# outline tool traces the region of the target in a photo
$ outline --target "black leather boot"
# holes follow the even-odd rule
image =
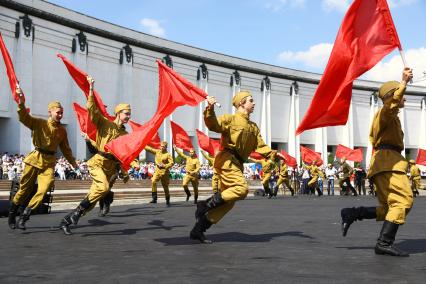
[[[194,204],[197,204],[198,199],[198,195],[196,194],[194,194]]]
[[[263,186],[265,192],[265,196],[266,194],[270,199],[271,195],[271,194],[269,186]]]
[[[110,211],[110,206],[113,201],[114,193],[115,192],[109,191],[103,200],[104,202],[103,210],[102,212],[103,216],[106,216]]]
[[[408,257],[409,255],[408,253],[398,248],[393,245],[397,231],[398,231],[399,225],[388,221],[384,221],[380,234],[375,247],[375,254],[386,255],[404,257]]]
[[[22,213],[18,221],[17,228],[22,230],[26,230],[26,223],[30,218],[32,208],[26,207]]]
[[[191,198],[191,194],[187,186],[184,186],[184,190],[186,194],[186,200],[188,203],[190,196]]]
[[[164,199],[166,199],[166,203],[167,207],[170,207],[171,206],[170,201],[170,196],[168,196]]]
[[[8,216],[8,224],[10,229],[15,229],[16,227],[16,217],[19,206],[19,205],[14,204],[11,200],[11,203]]]
[[[105,216],[103,212],[104,206],[104,199],[100,199],[99,202],[99,211],[98,216],[103,217]]]
[[[205,201],[201,201],[197,203],[197,209],[195,213],[196,220],[197,219],[198,219],[205,215],[208,211],[214,208],[216,208],[220,206],[225,202],[222,198],[220,192],[217,192]]]
[[[210,244],[213,242],[212,241],[207,239],[204,234],[204,233],[207,229],[211,227],[212,223],[209,221],[205,215],[202,215],[196,222],[193,228],[190,233],[190,239],[195,240],[197,240],[201,243],[206,244]]]
[[[157,203],[157,192],[152,192],[152,200],[148,203]]]
[[[343,237],[344,235],[345,237],[350,226],[354,221],[366,219],[372,219],[376,218],[376,207],[354,207],[352,208],[344,208],[341,210],[342,226],[341,225]]]
[[[290,188],[289,189],[291,193],[291,196],[294,196],[294,189]]]
[[[87,198],[85,198],[79,205],[78,207],[68,214],[61,220],[60,227],[63,231],[65,235],[71,235],[72,233],[70,229],[70,225],[77,225],[80,217],[82,216],[86,209],[91,207],[91,203],[89,202]]]

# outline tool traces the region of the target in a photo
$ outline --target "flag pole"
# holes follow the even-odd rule
[[[404,68],[408,67],[408,65],[406,59],[404,50],[401,48],[398,49],[403,62]],[[413,82],[412,78],[410,81],[410,84],[414,83]]]

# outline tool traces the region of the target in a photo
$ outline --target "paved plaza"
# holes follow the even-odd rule
[[[426,275],[426,224],[425,219],[426,197],[417,198],[407,224],[399,229],[396,244],[412,254],[408,259],[374,255],[373,248],[382,224],[371,220],[354,223],[347,237],[343,238],[340,231],[340,208],[345,206],[376,205],[374,197],[297,197],[281,196],[276,199],[269,200],[261,197],[249,198],[236,204],[235,208],[222,221],[207,232],[208,237],[215,242],[211,245],[197,244],[188,239],[188,234],[194,223],[194,204],[178,202],[168,209],[164,203],[123,205],[113,206],[109,216],[103,218],[97,217],[97,208],[81,219],[72,236],[66,236],[54,228],[67,211],[55,211],[48,215],[32,216],[26,232],[7,229],[7,218],[0,219],[1,250],[0,283],[221,283],[423,283]]]

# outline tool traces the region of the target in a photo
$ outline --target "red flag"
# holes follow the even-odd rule
[[[160,138],[158,134],[158,132],[156,133],[155,134],[152,139],[148,144],[148,146],[150,146],[156,149],[159,149],[161,146],[161,142]]]
[[[179,148],[184,150],[188,152],[193,148],[192,142],[191,142],[190,138],[186,132],[181,126],[176,123],[172,121],[170,121],[172,133],[172,138],[173,144],[177,146]]]
[[[159,96],[157,110],[152,118],[138,129],[134,131],[130,134],[119,137],[108,143],[105,148],[115,155],[120,161],[125,169],[129,167],[131,161],[136,158],[145,146],[150,142],[152,138],[158,130],[165,118],[169,116],[177,107],[185,105],[196,106],[208,96],[203,90],[196,87],[173,70],[165,65],[159,60],[157,60],[159,71]]]
[[[200,147],[200,148],[209,153],[210,156],[214,157],[216,154],[220,149],[220,140],[213,139],[211,138],[201,131],[197,129],[196,130],[197,137],[198,139],[198,143]]]
[[[74,110],[81,130],[84,133],[93,141],[96,141],[96,133],[97,131],[96,127],[88,117],[88,113],[87,109],[78,104],[74,102],[73,105]]]
[[[8,78],[9,78],[10,90],[11,88],[12,95],[16,103],[19,103],[19,97],[16,93],[16,87],[19,82],[17,78],[15,73],[13,64],[8,51],[3,40],[1,33],[0,34],[0,48],[4,61]],[[24,96],[23,92],[21,96]]]
[[[285,163],[289,166],[293,168],[295,168],[297,167],[297,163],[296,159],[283,150],[282,149],[280,153],[284,159]]]
[[[308,164],[312,164],[314,160],[318,161],[316,163],[317,166],[321,166],[323,163],[323,161],[320,153],[318,153],[309,148],[302,146],[300,146],[302,161]]]
[[[359,162],[361,162],[363,159],[363,152],[361,148],[356,149],[352,150],[352,149],[340,144],[338,144],[336,151],[336,157],[339,158],[343,158],[343,157],[350,161]]]
[[[418,154],[416,160],[416,164],[422,165],[426,166],[426,150],[419,148],[418,150]]]
[[[257,160],[263,160],[266,158],[264,157],[260,154],[254,151],[250,153],[249,157]]]
[[[87,99],[88,95],[89,97],[89,92],[90,86],[87,80],[87,73],[86,73],[77,67],[70,61],[64,56],[61,54],[57,54],[58,57],[61,58],[70,74],[76,83],[84,93]],[[115,117],[109,115],[103,102],[100,96],[95,89],[93,91],[95,102],[99,108],[102,115],[112,121],[116,118]]]
[[[370,69],[385,56],[397,47],[401,48],[399,40],[386,0],[355,0],[351,5],[338,32],[327,66],[310,105],[304,117],[296,131],[296,136],[306,130],[327,126],[346,125],[352,93],[352,85],[354,80]]]

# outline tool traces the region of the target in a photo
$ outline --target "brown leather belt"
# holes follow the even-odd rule
[[[35,147],[35,151],[36,150],[41,153],[43,154],[50,155],[55,155],[56,153],[55,151],[51,151],[37,147]]]
[[[114,160],[114,161],[118,161],[115,156],[109,153],[104,152],[100,151],[99,151],[96,153],[107,159]]]
[[[390,150],[395,151],[399,153],[401,153],[401,151],[404,150],[399,147],[394,145],[388,144],[382,144],[384,145],[380,145],[374,148],[375,151],[382,150]]]
[[[226,148],[223,150],[231,154],[242,164],[245,162],[241,157],[237,151],[233,149],[227,148]]]

